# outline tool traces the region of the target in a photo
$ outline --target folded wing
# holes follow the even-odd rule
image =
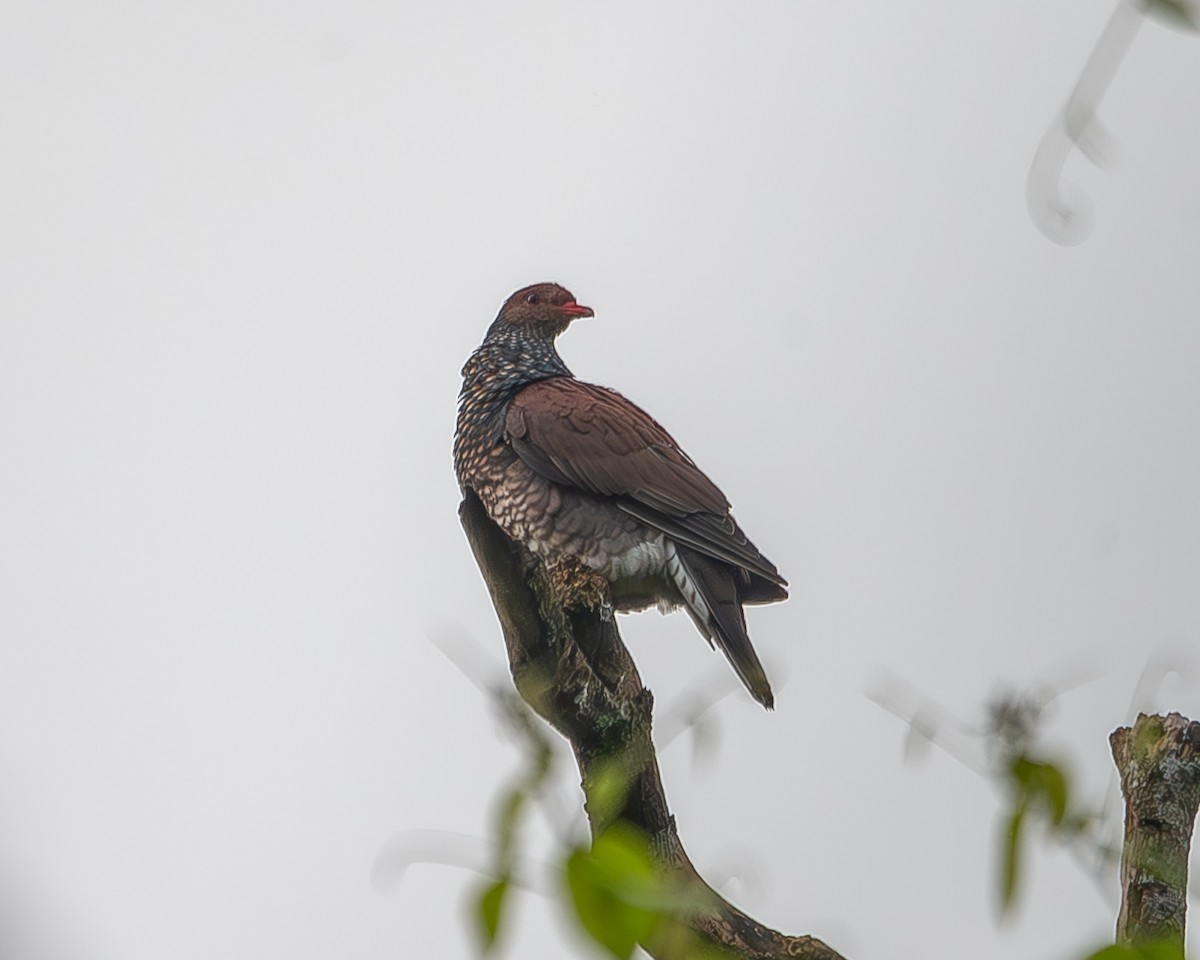
[[[592,494],[611,498],[615,505],[696,552],[745,571],[738,593],[742,602],[766,602],[786,598],[786,581],[740,530],[730,514],[730,506],[724,495],[650,415],[616,392],[567,377],[553,377],[524,387],[510,403],[506,417],[506,436],[516,454],[535,471],[549,479]]]

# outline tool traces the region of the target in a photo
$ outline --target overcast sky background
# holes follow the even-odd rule
[[[1059,248],[1033,228],[1023,198],[1028,163],[1111,11],[1088,1],[765,3],[45,2],[5,1],[0,16],[0,910],[13,960],[469,957],[460,903],[474,876],[449,866],[417,866],[389,893],[372,886],[372,864],[404,830],[485,831],[490,799],[518,762],[484,698],[428,638],[457,637],[482,670],[505,675],[499,629],[459,525],[450,451],[459,369],[510,291],[533,281],[558,280],[597,312],[562,338],[560,350],[577,375],[615,387],[654,413],[729,495],[743,526],[794,585],[789,603],[751,611],[751,632],[776,684],[777,712],[758,709],[683,616],[624,618],[623,631],[663,712],[695,686],[727,682],[716,752],[697,765],[685,736],[662,752],[663,774],[682,837],[700,869],[761,921],[867,958],[1070,958],[1110,937],[1117,909],[1064,853],[1036,857],[1015,923],[994,922],[996,798],[987,784],[943,753],[906,765],[903,724],[866,697],[889,671],[972,722],[1005,686],[1088,683],[1062,695],[1047,735],[1098,803],[1109,780],[1108,731],[1125,721],[1147,662],[1183,664],[1138,705],[1200,716],[1195,654],[1200,625],[1200,290],[1200,45],[1153,22],[1143,29],[1100,112],[1114,144],[1106,171],[1073,157],[1066,177],[1090,196],[1096,227],[1084,245]],[[510,957],[587,956],[543,899],[519,900]],[[563,803],[575,809],[574,777],[564,754]]]

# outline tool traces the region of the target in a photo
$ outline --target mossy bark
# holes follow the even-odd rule
[[[1192,836],[1200,800],[1200,724],[1175,713],[1164,716],[1139,715],[1133,727],[1117,728],[1109,738],[1125,801],[1125,833],[1121,865],[1122,902],[1117,927],[1117,942],[1137,947],[1163,942],[1173,944],[1183,954],[1186,912],[1188,862]]]

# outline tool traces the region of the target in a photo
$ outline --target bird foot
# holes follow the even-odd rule
[[[581,609],[598,610],[603,620],[611,620],[613,615],[610,586],[605,577],[576,560],[567,558],[554,565],[549,571],[550,582],[557,598],[565,609]]]

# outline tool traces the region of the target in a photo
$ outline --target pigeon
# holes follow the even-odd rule
[[[748,634],[742,605],[786,600],[787,582],[738,527],[725,496],[653,417],[616,391],[576,379],[556,351],[556,339],[575,320],[594,316],[568,290],[554,283],[538,283],[511,294],[464,367],[454,446],[455,470],[461,489],[474,491],[495,523],[512,539],[524,545],[550,569],[572,565],[602,579],[609,595],[604,602],[621,613],[657,606],[665,612],[682,606],[705,638],[722,651],[751,695],[768,710],[775,706],[771,687]]]

